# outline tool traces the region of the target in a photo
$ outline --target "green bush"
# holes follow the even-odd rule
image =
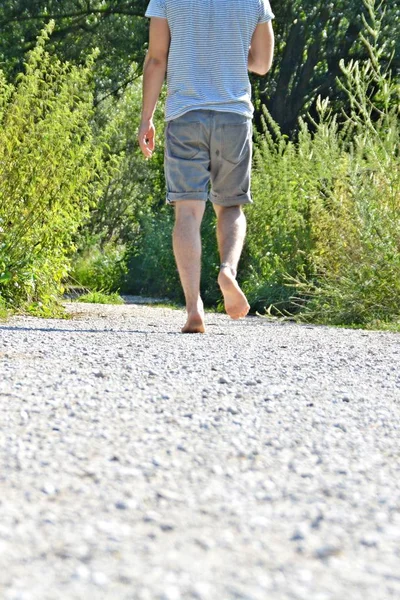
[[[340,125],[327,100],[318,102],[319,118],[312,130],[302,121],[298,141],[294,143],[286,139],[265,111],[264,133],[257,141],[253,189],[256,202],[251,208],[247,252],[250,258],[245,288],[254,304],[275,305],[277,310],[300,312],[301,318],[325,323],[355,325],[367,325],[398,320],[400,313],[400,230],[399,89],[391,79],[389,67],[382,67],[384,49],[380,44],[381,21],[376,17],[373,0],[366,0],[370,21],[364,20],[366,35],[361,37],[371,56],[368,60],[341,65],[343,76],[341,86],[349,96],[351,111],[342,118]]]
[[[132,82],[120,98],[108,97],[97,105],[94,131],[100,144],[108,148],[105,158],[109,172],[109,177],[100,200],[91,211],[90,220],[85,226],[84,237],[80,242],[83,249],[87,244],[87,236],[96,238],[101,247],[108,243],[124,244],[133,240],[139,235],[143,220],[145,220],[165,203],[165,185],[163,167],[164,130],[162,97],[154,118],[156,129],[156,150],[151,161],[145,161],[137,143],[137,135],[141,114],[142,92],[142,79],[133,75],[137,65],[132,67]]]
[[[126,250],[125,246],[108,243],[101,247],[96,239],[91,245],[86,245],[85,249],[79,253],[73,262],[73,266],[70,278],[74,283],[93,291],[114,292],[119,290],[124,284],[125,277],[127,272],[126,258]]]
[[[46,312],[56,303],[62,281],[69,271],[69,255],[74,251],[73,236],[88,214],[88,209],[96,197],[99,187],[98,182],[102,167],[100,145],[95,145],[91,127],[93,99],[91,89],[92,58],[82,67],[71,66],[51,57],[44,47],[54,24],[50,24],[41,35],[34,50],[29,53],[24,73],[20,74],[14,87],[6,83],[4,77],[0,77],[0,295],[8,306]]]
[[[172,246],[172,234],[174,222],[174,209],[166,205],[155,214],[142,221],[141,231],[134,246],[131,246],[131,255],[128,262],[129,268],[129,273],[124,289],[132,293],[166,297],[183,303],[184,298],[174,257]],[[219,261],[216,244],[215,215],[210,203],[208,203],[202,225],[202,266],[201,293],[206,305],[215,305],[220,299],[221,295],[216,282],[218,273]]]

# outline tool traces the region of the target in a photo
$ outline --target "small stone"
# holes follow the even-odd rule
[[[159,596],[160,600],[181,600],[181,594],[179,589],[175,586],[168,586],[162,593],[160,597]]]
[[[80,564],[76,569],[74,574],[74,578],[81,580],[85,580],[89,579],[90,575],[90,571],[88,567],[84,564]]]
[[[200,548],[206,551],[210,550],[211,546],[211,545],[206,539],[196,538],[194,541]]]
[[[292,541],[301,541],[305,539],[307,535],[308,531],[308,524],[305,522],[300,522],[296,526],[290,539]]]
[[[115,508],[117,508],[119,510],[124,510],[128,509],[128,505],[123,501],[117,501],[115,504]]]
[[[218,476],[222,476],[224,472],[224,471],[221,465],[217,464],[213,465],[212,465],[211,469],[212,473]]]
[[[323,559],[331,557],[329,556],[334,556],[339,554],[341,550],[339,546],[338,545],[330,544],[325,544],[315,550],[314,555],[317,558],[322,560]]]
[[[305,536],[303,532],[299,529],[295,529],[295,530],[290,539],[290,541],[300,541],[305,539]]]
[[[192,596],[197,600],[209,600],[212,596],[212,589],[210,584],[206,582],[195,582],[190,590]]]
[[[222,376],[218,379],[218,383],[223,384],[229,384],[229,381],[226,377]]]
[[[106,378],[106,374],[100,371],[96,372],[94,372],[93,375],[97,378]]]
[[[108,582],[108,578],[104,573],[100,572],[93,572],[91,578],[92,582],[96,585],[100,587],[105,586]]]
[[[171,490],[169,490],[165,488],[161,489],[156,492],[157,498],[177,502],[182,501],[182,496],[177,493]]]
[[[175,528],[175,526],[171,523],[160,523],[160,529],[164,532],[169,532],[174,530]]]
[[[132,576],[128,574],[124,573],[120,573],[122,574],[119,574],[118,579],[119,582],[125,585],[132,585],[133,581]]]
[[[319,529],[321,521],[323,521],[324,518],[322,514],[318,514],[312,521],[311,523],[311,527],[314,529]]]
[[[305,569],[300,569],[302,570],[298,571],[298,577],[300,581],[307,583],[311,581],[312,581],[314,576],[312,571]]]
[[[365,546],[368,547],[377,547],[379,542],[379,539],[377,535],[373,532],[365,534],[360,540],[360,543]]]
[[[143,519],[144,522],[149,523],[154,523],[159,521],[160,520],[160,516],[157,512],[153,511],[148,511],[148,512],[144,514]]]
[[[334,426],[335,427],[341,430],[346,433],[347,432],[347,428],[345,424],[341,423],[335,423]]]
[[[43,493],[44,493],[47,495],[52,495],[56,494],[56,490],[57,491],[55,487],[52,483],[48,482],[44,484],[44,485],[41,489]]]

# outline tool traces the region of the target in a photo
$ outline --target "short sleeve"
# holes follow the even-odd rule
[[[273,19],[274,17],[269,0],[259,0],[259,16],[258,23],[265,23]]]
[[[150,0],[150,1],[145,14],[146,17],[154,17],[167,18],[166,9],[166,0]]]

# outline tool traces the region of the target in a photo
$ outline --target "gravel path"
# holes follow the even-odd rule
[[[69,304],[72,320],[52,320],[18,317],[0,325],[0,600],[236,600],[383,600],[400,596],[400,335],[273,323],[253,316],[236,323],[224,316],[207,314],[207,335],[184,336],[177,333],[185,318],[181,311],[145,306],[105,306]]]

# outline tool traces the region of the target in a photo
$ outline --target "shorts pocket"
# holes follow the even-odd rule
[[[200,130],[201,124],[198,122],[178,122],[170,121],[167,126],[166,135],[167,154],[172,157],[189,160],[195,157],[200,152]]]
[[[250,121],[240,123],[224,124],[222,130],[222,158],[228,162],[234,164],[238,164],[248,155],[251,150],[251,133],[252,129]]]

